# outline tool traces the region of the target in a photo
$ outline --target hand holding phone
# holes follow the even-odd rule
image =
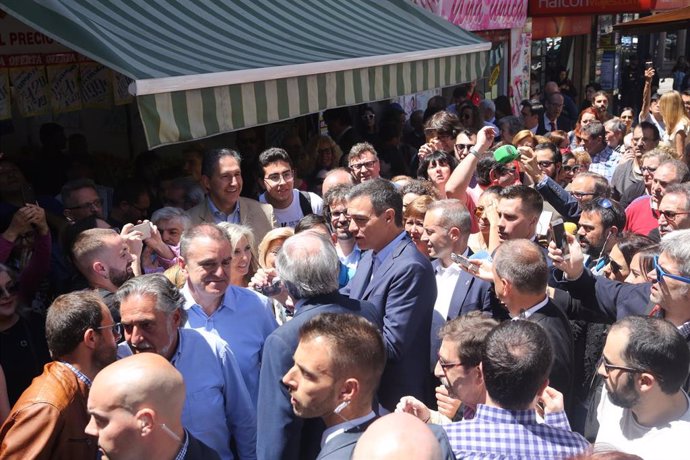
[[[137,231],[142,233],[142,240],[144,240],[150,238],[152,233],[151,224],[148,220],[144,222],[133,226],[130,231],[131,232]]]
[[[564,260],[568,260],[570,257],[569,251],[569,247],[566,236],[563,219],[559,218],[551,222],[551,227],[553,236],[553,240],[561,251]]]

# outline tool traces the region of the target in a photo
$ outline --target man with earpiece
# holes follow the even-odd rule
[[[607,265],[609,252],[615,246],[626,223],[626,217],[624,209],[616,202],[607,198],[598,198],[581,204],[582,212],[579,221],[577,235],[582,251],[586,255],[585,266],[595,274],[601,274],[602,269]]]
[[[294,354],[294,364],[283,377],[282,381],[290,393],[290,401],[295,415],[301,418],[321,418],[327,428],[321,437],[321,450],[316,460],[343,460],[350,459],[357,441],[377,417],[372,408],[377,388],[386,363],[386,352],[382,336],[377,326],[361,316],[345,313],[322,313],[313,317],[303,324],[299,331],[299,343]],[[431,429],[440,441],[443,460],[453,458],[448,440],[443,430],[437,425]]]

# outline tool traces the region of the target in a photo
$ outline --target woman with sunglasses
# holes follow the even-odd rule
[[[436,151],[431,154],[426,156],[421,163],[418,172],[418,179],[427,180],[432,183],[438,194],[442,199],[447,197],[445,188],[452,171],[456,168],[458,163],[454,155],[441,151]]]
[[[474,254],[488,253],[490,242],[490,218],[498,200],[499,194],[502,187],[498,186],[491,186],[484,191],[479,198],[477,206],[475,210],[475,217],[478,223],[479,232],[471,234],[468,240],[468,245]]]
[[[625,232],[621,235],[618,241],[611,249],[607,257],[608,261],[602,270],[602,274],[610,279],[620,281],[627,281],[632,269],[634,256],[641,251],[645,250],[655,245],[654,241],[647,237],[633,233]]]

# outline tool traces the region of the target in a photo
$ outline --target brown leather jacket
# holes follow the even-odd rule
[[[66,366],[57,362],[52,362],[45,365],[43,373],[34,379],[32,383],[16,403],[0,431],[0,459],[29,459],[94,460],[97,454],[97,440],[85,434],[84,430],[89,420],[87,408],[88,387]]]

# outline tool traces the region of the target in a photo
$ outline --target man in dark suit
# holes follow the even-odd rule
[[[564,99],[562,93],[551,93],[545,97],[545,110],[543,115],[539,119],[539,125],[537,129],[537,135],[543,135],[550,131],[561,130],[567,132],[573,129],[573,124],[572,120],[562,114],[564,105]]]
[[[549,385],[563,393],[567,411],[573,378],[572,374],[573,356],[573,337],[570,324],[564,313],[546,295],[548,272],[545,256],[540,247],[528,240],[519,239],[504,242],[497,250],[494,256],[493,266],[494,284],[497,297],[504,304],[512,319],[524,319],[538,324],[544,328],[551,342],[554,353],[554,361],[549,377]]]
[[[156,353],[141,353],[117,361],[103,369],[95,378],[91,387],[87,407],[91,418],[85,432],[98,438],[98,448],[109,458],[132,458],[173,460],[181,457],[186,460],[219,460],[218,454],[184,429],[181,419],[185,398],[185,388],[182,375],[168,360]]]
[[[471,217],[466,207],[459,200],[447,199],[432,203],[427,210],[424,219],[424,233],[420,239],[428,246],[430,257],[435,259],[432,263],[435,273],[438,294],[434,308],[431,330],[431,347],[430,362],[431,370],[435,367],[441,342],[438,332],[447,321],[475,310],[491,311],[491,284],[473,276],[456,265],[451,258],[451,253],[467,257],[471,256],[472,252],[467,246],[471,225]]]
[[[304,420],[294,415],[288,390],[280,381],[293,365],[293,354],[298,347],[300,327],[310,319],[320,313],[349,313],[363,316],[380,327],[381,323],[378,312],[371,303],[350,299],[338,293],[339,260],[334,247],[324,236],[307,230],[286,240],[276,260],[277,272],[295,305],[295,313],[293,319],[275,330],[266,340],[264,344],[260,376],[257,418],[257,459],[262,460],[284,459],[289,460],[308,460],[316,458],[320,448],[321,436],[325,427],[320,418]]]
[[[315,316],[301,326],[299,333],[299,343],[294,354],[294,365],[282,378],[291,396],[291,404],[296,415],[305,418],[321,417],[327,428],[321,442],[322,447],[318,460],[349,460],[358,440],[377,417],[372,408],[377,387],[386,363],[385,348],[382,335],[376,326],[364,318],[350,314],[323,313]],[[444,458],[453,458],[447,440]],[[440,437],[445,438],[443,430],[439,430]]]
[[[429,260],[418,251],[415,245],[403,229],[402,222],[402,197],[395,187],[388,181],[377,179],[362,183],[354,187],[348,196],[348,213],[350,217],[350,229],[362,250],[369,250],[361,259],[354,277],[341,292],[353,299],[368,300],[374,304],[384,325],[384,337],[388,359],[379,390],[379,401],[384,408],[392,411],[402,396],[411,395],[428,404],[433,402],[433,382],[429,368],[431,318],[437,292],[433,269]]]

